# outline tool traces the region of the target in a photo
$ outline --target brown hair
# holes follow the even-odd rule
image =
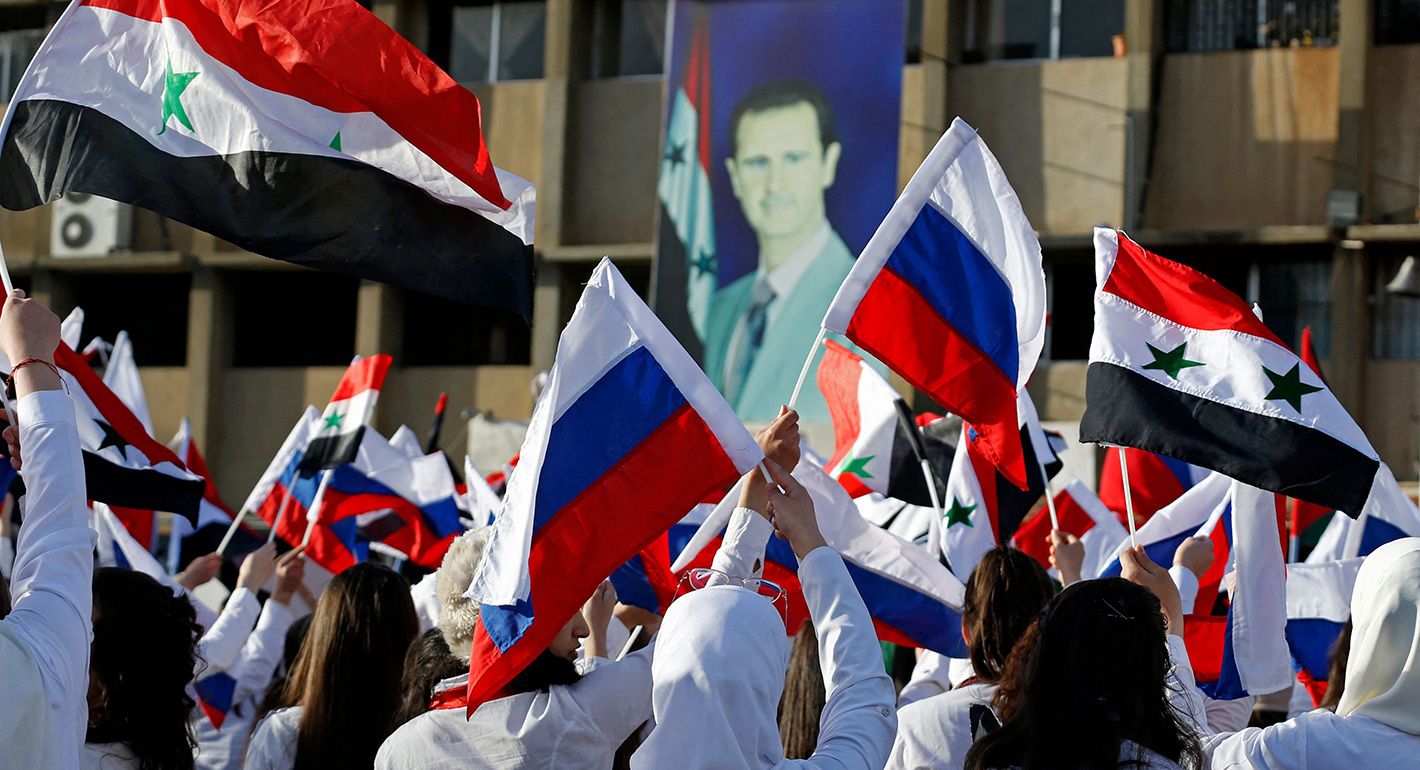
[[[1329,664],[1326,691],[1319,704],[1319,708],[1324,708],[1334,712],[1338,707],[1345,689],[1345,682],[1353,625],[1352,620],[1349,616],[1331,651],[1331,658]]]
[[[468,666],[452,654],[441,630],[437,628],[432,628],[419,636],[409,647],[404,660],[402,680],[403,693],[401,703],[394,720],[396,725],[401,725],[427,712],[435,688],[440,681],[468,672]]]
[[[294,770],[330,767],[372,767],[378,748],[396,727],[395,714],[400,702],[403,663],[407,648],[418,633],[418,623],[406,580],[385,566],[367,562],[355,565],[336,576],[321,595],[308,632],[282,693],[282,706],[302,706]]]
[[[973,570],[966,585],[963,615],[969,637],[969,653],[975,676],[984,681],[993,682],[1001,680],[1005,672],[1008,659],[1017,642],[1054,595],[1054,585],[1041,565],[1031,557],[1014,548],[998,547],[986,553]]]
[[[817,746],[820,717],[826,702],[826,690],[820,663],[817,636],[811,623],[805,620],[793,641],[787,670],[786,681],[780,703],[778,722],[786,759],[808,759]]]

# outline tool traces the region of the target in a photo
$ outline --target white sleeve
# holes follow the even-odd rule
[[[766,517],[748,508],[736,507],[733,512],[720,548],[714,556],[712,568],[736,578],[757,578],[762,576],[766,546],[774,530]]]
[[[1308,767],[1307,729],[1301,720],[1289,720],[1264,728],[1246,728],[1237,732],[1207,736],[1202,741],[1205,758],[1205,766],[1217,770],[1287,770],[1304,769]]]
[[[261,693],[265,691],[284,654],[285,636],[296,616],[288,605],[269,599],[262,610],[254,632],[249,635],[233,668],[237,683],[233,698],[234,702],[241,700],[246,694]]]
[[[838,552],[822,545],[800,561],[799,574],[808,608],[818,637],[820,660],[827,697],[821,717],[818,743],[813,755],[798,766],[828,770],[878,770],[887,762],[897,728],[894,687],[884,668],[881,649],[869,614]]]
[[[10,537],[6,536],[0,536],[0,574],[7,580],[12,577],[15,559],[15,554],[14,545]],[[5,461],[1,457],[0,461]]]
[[[89,683],[89,655],[92,636],[92,586],[94,535],[89,526],[85,478],[73,404],[64,392],[51,390],[27,394],[16,406],[25,466],[21,472],[27,491],[10,589],[13,609],[3,622],[36,662],[53,724],[72,725],[80,742]],[[36,704],[13,704],[6,708],[33,708]],[[67,748],[59,756],[73,754]]]
[[[1173,670],[1170,675],[1168,700],[1179,716],[1201,737],[1209,734],[1207,713],[1202,692],[1197,688],[1184,640],[1181,636],[1169,634],[1166,639]]]
[[[947,692],[951,689],[949,674],[950,667],[948,658],[930,650],[923,650],[914,667],[909,681],[898,695],[898,708],[900,709],[912,703]]]
[[[1184,609],[1184,614],[1191,614],[1196,602],[1200,586],[1198,577],[1189,569],[1181,565],[1175,565],[1168,570],[1170,576],[1178,589],[1181,600],[1181,605]]]
[[[236,662],[258,619],[261,609],[259,602],[249,589],[239,587],[231,595],[217,619],[204,633],[198,643],[200,675],[205,676],[230,669]]]
[[[1248,727],[1256,698],[1251,695],[1232,700],[1214,700],[1205,696],[1205,708],[1207,724],[1210,733],[1225,733],[1238,731]]]
[[[652,718],[652,686],[651,669],[655,645],[653,640],[648,646],[618,661],[595,658],[587,659],[593,663],[588,672],[567,690],[583,711],[591,716],[597,727],[613,746],[626,740],[636,728]]]

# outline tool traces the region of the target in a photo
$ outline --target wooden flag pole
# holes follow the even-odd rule
[[[1118,453],[1126,506],[1131,548],[1137,548],[1137,531],[1131,487],[1124,448],[1119,446]]]
[[[823,344],[827,331],[821,326],[804,362],[787,406],[790,410],[794,409],[814,358],[819,348]]]

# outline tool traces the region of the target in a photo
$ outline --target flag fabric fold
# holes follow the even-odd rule
[[[1334,516],[1327,525],[1316,546],[1306,559],[1307,564],[1367,556],[1382,545],[1399,538],[1420,536],[1420,509],[1402,490],[1388,466],[1382,463],[1371,494],[1357,519]]]
[[[1085,548],[1085,558],[1080,571],[1081,576],[1096,576],[1119,551],[1119,547],[1127,538],[1128,532],[1111,511],[1079,479],[1072,479],[1053,495],[1060,529],[1079,538]],[[1048,509],[1042,507],[1018,528],[1012,540],[1012,545],[1035,559],[1045,568],[1050,569],[1049,559],[1052,524]]]
[[[1086,383],[1086,408],[1081,423],[1080,440],[1140,448],[1205,467],[1254,486],[1359,515],[1377,475],[1380,460],[1364,434],[1322,380],[1257,317],[1247,303],[1201,273],[1148,252],[1114,229],[1095,229],[1097,283],[1094,332]]]
[[[1098,496],[1107,508],[1115,512],[1121,523],[1127,523],[1127,507],[1118,454],[1123,452],[1128,468],[1133,506],[1137,524],[1142,525],[1157,511],[1171,503],[1205,477],[1209,471],[1169,457],[1137,449],[1112,446],[1107,448],[1101,464]]]
[[[355,461],[391,361],[389,356],[381,354],[357,359],[348,367],[321,416],[321,421],[314,429],[304,450],[301,470],[307,474]]]
[[[1286,638],[1297,679],[1307,691],[1316,707],[1326,693],[1332,652],[1350,616],[1351,601],[1356,577],[1363,559],[1352,559],[1288,565],[1286,595],[1287,614]]]
[[[973,129],[958,117],[919,167],[845,279],[824,317],[823,328],[844,335],[952,412],[975,424],[984,437],[983,452],[1014,485],[1026,487],[1026,462],[1020,447],[1016,419],[1016,391],[1026,383],[1043,347],[1045,324],[1045,284],[1039,242],[1000,166]]]
[[[592,275],[561,337],[547,386],[538,401],[502,506],[493,524],[487,549],[467,595],[480,603],[480,620],[475,630],[469,684],[469,710],[491,698],[540,652],[601,581],[669,528],[710,491],[724,487],[763,459],[759,448],[716,389],[609,261],[604,258]]]
[[[23,211],[70,193],[90,193],[150,209],[262,255],[512,312],[531,318],[534,191],[531,184],[494,167],[482,136],[479,100],[356,1],[309,0],[269,3],[253,0],[76,0],[56,22],[10,102],[0,160],[0,206]]]

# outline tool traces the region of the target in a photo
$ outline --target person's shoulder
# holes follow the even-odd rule
[[[990,712],[990,703],[997,689],[995,684],[980,684],[959,688],[925,698],[907,705],[898,711],[900,725],[929,726],[939,729],[949,726],[956,726],[974,732],[978,725],[974,724],[984,718],[986,712]]]
[[[302,709],[300,706],[275,709],[264,716],[253,730],[253,743],[264,735],[265,739],[279,742],[288,737],[292,737],[298,732]]]

